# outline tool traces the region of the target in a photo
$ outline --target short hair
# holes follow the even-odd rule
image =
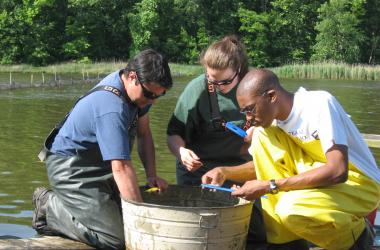
[[[227,68],[231,68],[236,71],[240,70],[239,75],[239,80],[241,80],[248,71],[248,59],[246,51],[244,45],[239,41],[238,37],[234,35],[230,35],[225,37],[220,40],[215,42],[209,46],[206,50],[202,52],[200,59],[201,64],[210,68],[219,70],[223,70]]]
[[[157,84],[167,89],[171,88],[173,84],[170,70],[167,58],[162,54],[152,49],[147,49],[142,51],[133,58],[129,60],[127,65],[123,72],[126,76],[130,71],[136,72],[138,78],[141,83],[150,83]]]

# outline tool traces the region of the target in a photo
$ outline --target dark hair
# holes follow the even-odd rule
[[[200,61],[203,65],[214,69],[223,70],[227,68],[231,68],[237,71],[240,69],[239,76],[239,82],[248,71],[248,57],[246,52],[245,47],[239,40],[239,38],[235,35],[231,35],[223,38],[213,43],[201,54]]]
[[[167,60],[165,56],[152,49],[146,49],[137,54],[134,58],[129,60],[127,65],[123,72],[126,76],[130,71],[134,71],[138,75],[138,79],[143,83],[149,84],[150,83],[159,85],[167,89],[171,88],[173,83],[169,66]]]

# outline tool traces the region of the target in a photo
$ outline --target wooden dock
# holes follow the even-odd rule
[[[376,148],[380,148],[380,135],[372,134],[363,134],[363,136],[369,147]]]
[[[73,250],[94,249],[86,244],[57,236],[43,236],[39,237],[23,239],[0,239],[0,250],[14,250],[25,249],[36,250],[47,249],[45,250],[52,249],[68,249]]]

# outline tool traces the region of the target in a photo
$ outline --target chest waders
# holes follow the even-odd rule
[[[65,156],[53,154],[50,150],[55,137],[71,112],[71,110],[63,120],[51,132],[45,141],[44,146],[39,155],[39,158],[46,163],[48,177],[53,193],[49,199],[46,218],[48,227],[55,231],[71,238],[102,249],[121,249],[125,247],[124,235],[119,192],[113,177],[110,161],[103,161],[98,145],[91,149],[84,151],[77,152],[75,156]],[[126,101],[119,90],[110,86],[99,86],[78,99],[76,103],[81,99],[90,94],[96,91],[108,91],[118,96]],[[130,137],[134,139],[136,132],[137,117],[137,112],[129,128]],[[129,142],[133,144],[133,139]]]
[[[215,86],[205,78],[204,81],[208,95],[208,102],[210,110],[210,120],[199,124],[199,127],[193,136],[194,141],[187,146],[195,152],[202,160],[203,166],[194,172],[187,171],[180,161],[177,158],[176,165],[176,173],[177,183],[181,185],[188,185],[197,186],[201,184],[201,177],[210,170],[218,166],[232,166],[239,165],[251,160],[247,153],[240,152],[245,142],[241,139],[237,139],[236,135],[231,133],[225,126],[226,121],[221,114]],[[251,122],[246,119],[243,129],[246,130],[251,127]],[[229,186],[236,183],[227,181],[224,185]]]
[[[252,158],[244,157],[242,152],[240,152],[244,142],[243,141],[236,140],[236,135],[232,134],[225,127],[225,120],[221,115],[217,96],[215,86],[205,78],[204,85],[205,83],[208,94],[211,118],[209,123],[202,124],[199,130],[201,134],[194,136],[197,137],[198,145],[190,145],[196,147],[197,155],[201,158],[204,165],[194,172],[187,171],[180,161],[177,158],[176,165],[176,180],[179,185],[199,186],[201,183],[201,177],[208,171],[219,166],[235,166],[245,163]],[[253,207],[252,208],[252,214],[247,239],[247,244],[251,244],[255,245],[258,242],[265,242],[266,236],[262,214],[261,203],[261,199],[256,199]],[[252,124],[250,120],[246,120],[242,129],[246,130],[250,128]],[[241,184],[227,180],[224,184],[225,187],[230,187],[234,184],[242,185]],[[214,147],[214,150],[210,151],[208,147]],[[221,141],[227,142],[222,145]]]

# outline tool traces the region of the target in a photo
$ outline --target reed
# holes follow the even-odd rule
[[[84,63],[75,63],[71,62],[67,63],[56,64],[43,67],[36,67],[29,65],[24,64],[14,65],[0,65],[0,72],[10,72],[31,73],[35,73],[62,74],[93,74],[106,74],[125,67],[128,62],[118,61],[112,62],[106,62]],[[203,71],[203,67],[199,65],[192,65],[174,64],[170,64],[171,71],[174,76],[191,76],[199,74]]]
[[[376,81],[380,80],[380,65],[367,65],[359,64],[353,65],[342,63],[324,62],[319,63],[301,64],[293,64],[285,65],[271,69],[280,77],[283,78],[310,79],[329,79],[360,80],[367,80]]]

